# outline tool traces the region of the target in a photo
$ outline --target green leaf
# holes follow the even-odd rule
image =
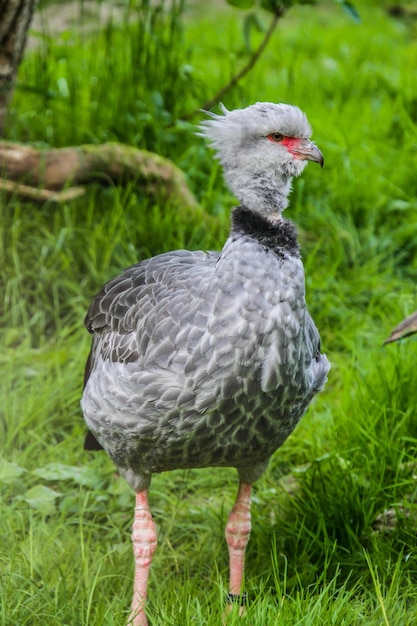
[[[40,511],[45,515],[51,514],[55,508],[55,500],[61,496],[62,494],[43,485],[36,485],[30,489],[22,496],[18,498],[26,502],[33,508]]]
[[[361,19],[359,13],[353,4],[348,0],[335,0],[335,2],[341,6],[348,14],[349,16],[357,22],[361,22]]]
[[[261,8],[271,13],[275,14],[282,11],[284,9],[289,9],[293,4],[293,0],[261,0]]]
[[[9,462],[4,459],[1,459],[0,464],[0,483],[7,483],[12,482],[21,476],[21,475],[27,471],[23,468],[22,468],[13,462]]]
[[[252,8],[254,4],[254,0],[226,0],[227,4],[236,8],[243,9],[247,9]]]
[[[243,26],[244,39],[246,48],[250,51],[250,41],[252,29],[258,32],[265,32],[265,28],[257,13],[251,13],[246,16]]]
[[[92,487],[96,485],[99,480],[95,472],[89,467],[84,467],[72,466],[59,463],[50,463],[43,467],[35,469],[32,473],[38,477],[48,481],[72,481],[79,485]]]

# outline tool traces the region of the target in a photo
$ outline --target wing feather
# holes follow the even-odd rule
[[[145,353],[151,337],[153,343],[160,344],[157,349],[158,357],[164,356],[172,345],[173,337],[180,330],[173,327],[173,317],[185,320],[190,297],[189,288],[195,283],[187,279],[187,270],[197,266],[214,265],[219,253],[194,252],[181,250],[160,255],[131,266],[118,276],[106,283],[93,299],[85,319],[85,325],[93,337],[92,349],[87,366],[86,381],[98,355],[107,360],[125,362],[137,360],[138,356]]]

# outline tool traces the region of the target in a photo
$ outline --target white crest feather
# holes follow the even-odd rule
[[[277,104],[266,102],[259,102],[246,108],[229,111],[224,105],[220,104],[222,114],[217,114],[210,112],[205,112],[212,119],[204,120],[199,124],[199,135],[207,138],[222,163],[229,162],[236,152],[246,148],[252,142],[271,133],[280,133],[288,137],[309,138],[312,132],[306,116],[298,107],[286,104]]]

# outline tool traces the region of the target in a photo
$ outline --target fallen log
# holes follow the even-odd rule
[[[13,194],[24,197],[32,196],[33,200],[45,201],[49,196],[48,192],[55,192],[69,189],[74,185],[82,185],[95,182],[105,185],[132,182],[141,188],[147,193],[160,196],[184,209],[204,213],[188,187],[184,174],[175,164],[159,155],[117,143],[108,143],[99,145],[89,144],[71,147],[46,149],[38,149],[25,145],[0,141],[0,175],[3,179],[3,189],[8,189],[7,181],[13,181],[19,185],[12,187]],[[33,188],[34,194],[28,193],[28,188]],[[55,194],[54,198],[59,202],[59,194]],[[62,200],[68,200],[70,197],[62,196]]]

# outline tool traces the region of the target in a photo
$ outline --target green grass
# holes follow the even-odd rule
[[[314,138],[326,157],[323,171],[311,165],[294,187],[288,216],[298,224],[306,271],[308,303],[322,335],[322,344],[333,365],[327,386],[254,488],[253,529],[248,551],[246,588],[251,596],[246,619],[232,615],[227,624],[313,626],[321,625],[408,626],[417,622],[417,420],[416,341],[381,347],[394,323],[417,308],[416,276],[417,266],[417,102],[415,94],[416,43],[414,22],[393,21],[380,4],[356,4],[363,19],[359,25],[332,4],[296,7],[281,22],[267,50],[252,73],[224,101],[229,108],[261,100],[292,102],[306,111],[314,129]],[[11,107],[7,139],[51,146],[117,140],[159,152],[181,166],[200,202],[219,220],[221,236],[205,231],[198,222],[183,224],[175,207],[159,206],[157,200],[141,196],[135,188],[90,188],[88,195],[68,205],[33,206],[3,195],[0,231],[0,346],[1,509],[0,518],[0,623],[4,626],[109,626],[125,624],[131,597],[133,562],[129,537],[134,497],[105,455],[82,451],[84,428],[79,402],[89,339],[82,322],[91,297],[104,281],[137,260],[176,247],[219,248],[227,234],[229,212],[234,202],[223,187],[220,169],[190,123],[180,119],[210,97],[244,61],[247,53],[237,12],[221,3],[184,9],[179,2],[174,16],[142,8],[136,25],[132,2],[129,21],[102,27],[96,36],[71,31],[41,39],[39,48],[25,56]],[[154,476],[150,498],[160,537],[150,578],[149,617],[153,625],[220,625],[228,572],[223,528],[237,488],[234,470],[211,469]],[[382,532],[373,530],[376,517],[389,507],[398,510],[396,528]],[[252,45],[262,36],[254,33]]]

